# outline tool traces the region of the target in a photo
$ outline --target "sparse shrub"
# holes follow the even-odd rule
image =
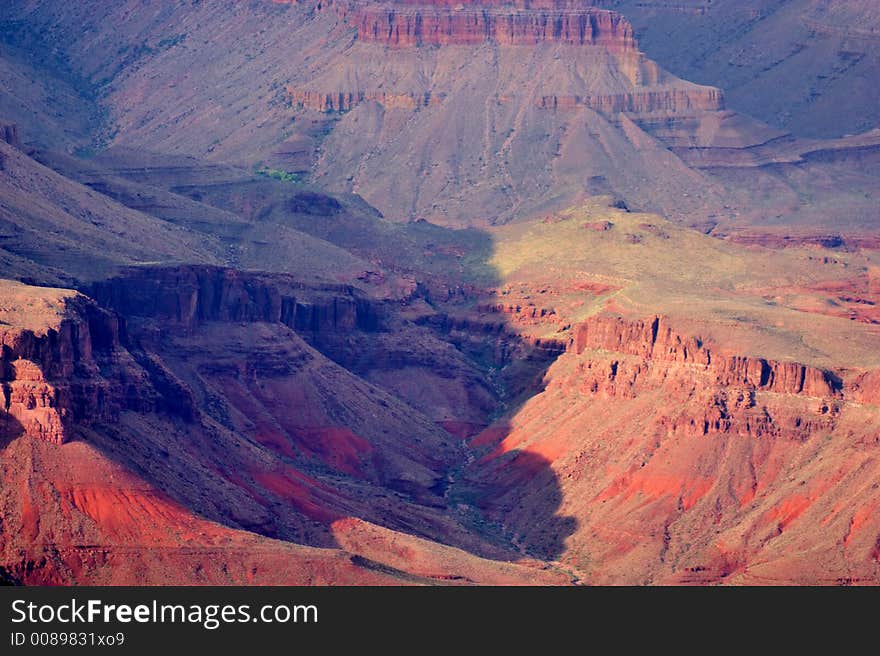
[[[264,167],[256,170],[256,172],[259,175],[279,180],[284,182],[297,183],[301,182],[301,175],[279,169],[272,169],[267,167]]]

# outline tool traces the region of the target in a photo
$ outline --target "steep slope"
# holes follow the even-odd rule
[[[664,115],[718,109],[723,104],[718,90],[698,87],[666,75],[639,53],[623,17],[597,10],[520,10],[507,7],[455,11],[423,4],[399,12],[391,3],[364,9],[356,4],[347,20],[357,26],[357,39],[323,68],[315,68],[306,82],[287,85],[291,104],[302,112],[331,111],[337,118],[315,161],[313,179],[331,188],[352,189],[393,217],[423,217],[442,222],[490,223],[524,216],[579,194],[612,190],[638,204],[653,202],[670,212],[687,211],[678,200],[687,191],[704,201],[718,191],[706,178],[690,171],[661,147],[652,148],[638,127],[627,134],[606,117],[625,111],[636,115],[656,113]],[[448,20],[447,37],[437,40],[437,49],[429,39],[379,39],[368,25],[383,21],[376,13],[417,22]],[[640,194],[636,180],[661,175],[663,182]],[[397,96],[427,100],[419,105],[397,100]],[[375,95],[377,89],[388,90],[383,97]],[[478,26],[482,16],[489,22],[485,27]]]
[[[323,358],[263,306],[258,283],[218,271],[202,270],[192,317],[154,315],[170,338],[149,338],[148,326],[127,325],[124,345],[118,319],[75,292],[3,283],[3,389],[7,399],[2,416],[2,566],[7,578],[24,583],[369,583],[450,580],[515,583],[539,581],[561,583],[567,578],[526,561],[518,565],[472,556],[473,552],[499,557],[505,553],[473,536],[443,511],[443,498],[431,490],[453,450],[449,435],[416,411]],[[128,285],[140,301],[166,302],[175,288],[147,287],[141,277],[115,282],[96,291],[112,296]],[[355,324],[317,322],[313,331],[356,329]],[[428,541],[398,534],[400,530],[432,538]],[[438,541],[458,543],[469,551],[442,546]],[[317,310],[300,299],[295,307]]]
[[[499,230],[495,260],[499,270],[498,310],[512,314],[511,326],[526,336],[567,342],[566,350],[545,373],[543,389],[471,440],[478,455],[451,496],[476,501],[526,553],[560,561],[590,581],[609,583],[874,583],[880,573],[876,440],[880,428],[878,298],[876,256],[861,252],[830,258],[819,249],[793,249],[781,253],[734,246],[680,229],[661,219],[593,205],[550,217],[545,222]],[[537,524],[531,517],[552,514],[553,519]]]
[[[480,241],[432,226],[387,224],[360,199],[327,196],[305,186],[187,159],[115,151],[87,162],[45,150],[33,153],[52,169],[24,154],[16,126],[3,126],[3,203],[11,229],[6,244],[7,276],[74,283],[99,303],[75,291],[2,282],[2,450],[4,519],[1,538],[4,579],[25,583],[191,583],[568,582],[570,577],[517,555],[501,542],[482,536],[446,505],[447,477],[467,455],[443,425],[463,421],[485,426],[498,401],[496,387],[481,368],[433,328],[415,323],[401,309],[416,306],[415,318],[431,314],[412,274],[429,260],[427,281],[436,294],[462,283],[463,244],[480,254]],[[265,270],[250,274],[217,266],[216,261],[234,261]],[[429,404],[421,388],[428,380],[435,390]]]
[[[70,74],[59,61],[40,61],[33,51],[22,52],[4,41],[15,33],[16,27],[5,20],[0,30],[0,115],[6,121],[24,126],[29,145],[88,153],[101,140],[104,120],[99,106],[96,102],[95,91],[81,80],[70,79]]]
[[[101,85],[117,144],[251,163],[263,160],[288,171],[307,170],[320,185],[357,192],[394,219],[430,217],[462,222],[486,221],[525,212],[563,192],[570,197],[594,177],[606,177],[622,191],[636,193],[636,179],[650,178],[650,171],[673,171],[653,191],[684,186],[696,197],[710,184],[661,152],[642,156],[639,145],[601,118],[601,112],[687,112],[721,107],[720,93],[667,76],[637,51],[628,22],[618,15],[572,3],[569,8],[516,9],[503,4],[489,10],[490,31],[478,38],[468,35],[486,30],[449,18],[450,6],[414,5],[410,11],[449,23],[439,51],[405,38],[389,53],[383,38],[371,37],[371,25],[393,10],[393,4],[336,3],[329,6],[228,3],[221,7],[166,5],[158,12],[144,12],[116,3],[102,3],[87,13],[49,3],[21,2],[11,9],[27,27],[17,37],[20,48],[58,48],[49,43],[66,43],[64,53],[91,83]],[[555,152],[586,141],[593,154],[565,154],[554,164]],[[656,202],[672,213],[682,196],[662,193]],[[518,14],[527,17],[512,29],[528,35],[509,39],[501,34]],[[479,181],[482,188],[461,198],[454,188]],[[178,70],[198,71],[198,83],[180,82]],[[131,54],[121,67],[106,68],[119,50]],[[559,35],[539,26],[559,19],[566,23]],[[595,159],[594,171],[574,172],[573,166]],[[478,80],[497,79],[494,89],[481,88]],[[532,62],[521,66],[521,49],[528,49]],[[533,172],[547,168],[546,174],[533,181]],[[557,117],[558,106],[574,111]],[[154,106],[149,99],[162,96],[163,103]],[[324,113],[352,110],[343,117]],[[467,129],[452,140],[449,131]],[[480,17],[482,8],[464,10]]]
[[[128,263],[183,260],[188,261],[217,262],[219,249],[218,240],[170,224],[143,213],[131,210],[39,164],[15,147],[0,140],[0,224],[3,236],[0,253],[5,268],[0,273],[7,277],[26,277],[46,283],[70,282],[74,278],[93,278],[102,276],[119,263]]]
[[[7,511],[4,568],[20,581],[170,582],[168,567],[190,582],[354,582],[454,580],[477,582],[770,582],[839,583],[876,581],[877,567],[873,455],[877,426],[877,261],[871,253],[824,255],[822,250],[791,248],[769,259],[765,250],[713,240],[653,216],[631,213],[596,202],[536,222],[493,229],[496,289],[433,297],[427,291],[382,303],[346,286],[311,286],[277,274],[244,274],[215,267],[133,268],[88,290],[110,313],[72,292],[7,285],[4,342],[5,438],[3,502]],[[248,549],[257,572],[218,566]],[[296,569],[262,570],[278,558],[293,559]],[[487,358],[496,383],[485,377],[479,358]],[[694,254],[688,265],[676,259],[682,248]],[[501,381],[507,381],[505,398],[492,400]],[[470,455],[452,435],[471,438]],[[10,536],[34,534],[29,547]]]
[[[641,350],[651,342],[651,322],[585,323],[581,348],[560,358],[548,373],[549,385],[509,421],[497,445],[475,470],[486,509],[503,519],[515,540],[533,553],[560,559],[583,572],[589,580],[608,583],[873,583],[880,574],[876,442],[880,419],[876,397],[847,384],[842,392],[822,382],[822,375],[808,371],[805,385],[797,366],[786,380],[782,364],[761,362],[756,368],[742,358],[742,374],[736,373],[732,359],[717,361],[715,353],[667,330],[662,319],[654,349]],[[536,471],[549,465],[561,484],[561,499],[549,496]],[[535,525],[529,517],[550,507],[569,523]],[[614,342],[587,338],[598,328]],[[524,485],[534,475],[536,484]]]
[[[805,137],[834,137],[866,131],[880,126],[880,98],[874,82],[880,74],[880,11],[873,0],[682,0],[674,3],[661,0],[612,0],[609,4],[633,20],[640,42],[648,54],[668,69],[688,79],[723,87],[730,107],[764,120],[772,125]]]
[[[329,196],[308,185],[289,183],[233,166],[207,164],[194,159],[113,149],[86,160],[55,151],[21,150],[22,131],[16,124],[2,124],[2,134],[17,146],[0,139],[0,219],[5,227],[0,252],[3,276],[26,281],[79,286],[112,275],[127,266],[178,263],[225,264],[247,269],[293,274],[304,280],[357,286],[380,297],[408,294],[416,283],[405,271],[426,267],[442,273],[460,260],[461,243],[477,246],[478,232],[456,233],[428,226],[393,226],[359,198]],[[424,249],[432,245],[444,251],[427,258]]]
[[[588,0],[549,2],[349,2],[169,3],[148,12],[131,3],[98,3],[89,10],[34,0],[15,0],[8,10],[20,29],[6,37],[18,52],[42,52],[70,63],[84,88],[97,90],[106,115],[105,132],[116,145],[237,163],[310,179],[326,190],[358,193],[393,221],[424,218],[449,225],[484,225],[528,218],[565,207],[597,193],[613,194],[631,208],[652,211],[721,236],[744,233],[750,238],[809,240],[827,237],[833,224],[839,237],[863,241],[875,228],[876,166],[877,134],[827,144],[806,142],[726,109],[722,90],[678,79],[641,53],[628,18]],[[861,67],[839,72],[845,94],[859,82]],[[695,53],[685,31],[670,46]],[[822,180],[822,203],[815,203],[810,181]]]

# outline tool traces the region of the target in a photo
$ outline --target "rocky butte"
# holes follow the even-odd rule
[[[654,118],[666,125],[688,125],[683,119],[721,111],[725,105],[720,89],[692,84],[669,75],[640,51],[631,24],[619,13],[584,2],[405,2],[342,2],[297,5],[321,22],[333,19],[332,39],[351,39],[349,46],[308,67],[285,86],[288,101],[301,126],[323,124],[328,134],[318,146],[312,133],[297,132],[291,139],[296,161],[281,165],[301,167],[305,161],[313,178],[334,189],[358,192],[392,218],[426,217],[442,222],[501,221],[523,216],[536,207],[567,202],[584,183],[570,180],[578,157],[617,157],[622,148],[642,152],[640,127],[620,121],[622,116],[638,121]],[[461,143],[452,144],[443,136],[445,129],[462,121],[468,117]],[[622,147],[605,150],[598,135],[609,131]],[[479,199],[467,199],[453,189],[481,188]],[[401,131],[409,148],[401,153],[393,137]],[[628,160],[630,169],[645,155],[634,153]],[[407,161],[416,152],[419,165]],[[309,144],[319,149],[310,155]],[[503,156],[488,158],[489,151]]]

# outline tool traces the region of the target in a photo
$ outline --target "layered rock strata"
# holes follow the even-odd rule
[[[602,46],[613,52],[623,53],[636,50],[637,46],[631,24],[619,14],[586,6],[582,3],[501,3],[497,2],[459,3],[454,8],[446,3],[397,2],[393,3],[355,3],[345,12],[347,20],[357,28],[358,39],[364,42],[379,43],[392,47],[409,47],[427,45],[471,45],[489,42],[514,46],[529,46],[545,43]]]
[[[123,407],[151,407],[155,401],[148,395],[128,392],[137,387],[138,369],[119,348],[119,322],[109,313],[103,311],[82,295],[65,300],[64,317],[56,324],[43,331],[12,327],[0,329],[0,387],[3,393],[3,430],[5,438],[13,437],[22,431],[31,437],[61,445],[70,438],[72,425],[77,424],[88,425],[100,420],[112,420]]]

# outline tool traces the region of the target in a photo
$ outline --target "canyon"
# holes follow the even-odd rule
[[[425,582],[433,579],[484,583],[567,582],[567,577],[520,556],[506,563],[501,548],[481,541],[443,513],[443,499],[436,489],[457,447],[447,432],[416,410],[323,357],[285,325],[304,323],[303,338],[316,342],[316,334],[376,329],[369,322],[359,327],[357,305],[343,294],[329,296],[329,304],[282,303],[307,310],[284,316],[273,302],[273,286],[242,281],[234,271],[170,270],[114,280],[95,290],[99,299],[138,299],[122,328],[115,315],[85,297],[60,290],[42,292],[47,321],[39,327],[4,332],[4,479],[3,570],[7,580],[32,584],[72,582],[335,583]],[[378,367],[418,368],[426,363],[392,361]],[[7,307],[4,322],[14,313],[34,317],[28,307]],[[12,291],[31,300],[31,289],[16,283]],[[157,326],[176,337],[157,338]],[[178,283],[191,280],[190,295]],[[460,541],[459,548],[439,544]]]
[[[828,235],[828,224],[841,225],[836,236],[856,242],[870,238],[875,212],[877,138],[870,120],[836,133],[834,119],[817,131],[774,120],[765,112],[751,112],[748,97],[783,98],[764,86],[729,99],[730,79],[696,85],[667,48],[647,55],[642,40],[655,45],[654,29],[676,28],[673,44],[688,43],[689,33],[672,22],[690,20],[701,44],[715,28],[725,35],[743,21],[774,26],[784,43],[798,42],[801,22],[758,1],[740,11],[729,2],[692,14],[646,3],[602,2],[260,2],[246,8],[227,1],[215,12],[208,6],[170,5],[157,12],[141,12],[136,3],[100,3],[90,12],[64,10],[53,4],[17,0],[10,7],[11,24],[27,28],[9,31],[5,43],[11,61],[37,79],[48,69],[50,90],[31,83],[21,103],[34,103],[54,89],[62,131],[10,104],[9,114],[40,147],[52,149],[133,148],[285,172],[336,193],[355,193],[396,222],[423,219],[450,226],[478,226],[524,220],[571,206],[586,196],[612,194],[633,209],[657,213],[724,238],[806,243]],[[868,84],[840,88],[848,106],[873,107]],[[801,65],[812,71],[814,59],[795,58],[771,84],[783,89]],[[845,81],[863,79],[872,58],[865,55],[851,72],[846,67],[833,75]],[[852,13],[870,25],[870,10],[853,8]],[[799,101],[811,116],[836,116],[839,110],[817,113]],[[835,10],[827,20],[842,21],[850,14]],[[83,131],[96,135],[97,144],[83,144]],[[819,184],[823,202],[812,203],[814,185]],[[818,0],[804,14],[823,14]],[[394,18],[393,29],[377,29]],[[41,54],[28,64],[27,53]],[[237,62],[226,68],[211,63]]]
[[[802,2],[778,2],[774,0],[715,0],[710,3],[699,0],[671,3],[660,0],[615,0],[607,5],[630,18],[648,55],[659,60],[674,73],[692,81],[724,87],[732,108],[805,138],[834,138],[876,129],[878,120],[876,91],[862,82],[877,78],[877,54],[880,19],[876,4],[868,0],[806,0]],[[682,38],[688,39],[689,48],[676,47]]]
[[[49,0],[11,0],[0,38],[0,414],[0,582],[21,585],[605,585],[871,585],[880,581],[880,261],[876,196],[880,131],[846,108],[836,128],[800,100],[804,80],[783,86],[759,53],[744,49],[732,70],[717,62],[753,42],[783,49],[804,39],[806,52],[871,43],[872,8],[859,0],[735,3],[556,0],[283,0],[67,5]],[[877,63],[868,44],[822,93],[866,108],[873,94],[855,81]],[[776,67],[806,79],[823,67],[798,51]],[[776,81],[786,116],[763,86]]]

